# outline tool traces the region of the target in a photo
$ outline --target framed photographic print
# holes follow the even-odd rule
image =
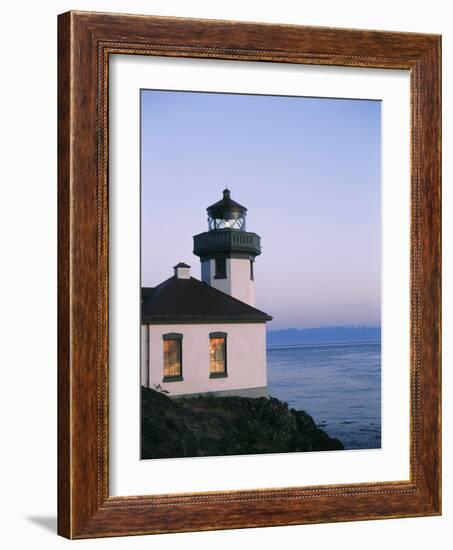
[[[440,514],[440,152],[440,37],[432,35],[79,12],[59,16],[59,534],[78,538],[418,516]]]

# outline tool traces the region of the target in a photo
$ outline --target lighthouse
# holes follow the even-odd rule
[[[225,396],[232,395],[258,397],[267,396],[266,341],[266,323],[273,319],[269,314],[255,307],[254,259],[261,253],[260,237],[255,233],[246,231],[247,208],[233,200],[229,189],[224,189],[222,199],[207,208],[208,230],[193,237],[193,252],[201,261],[202,281],[190,276],[190,265],[181,261],[175,265],[173,275],[155,287],[142,287],[141,312],[141,385],[151,388],[163,388],[171,397],[200,395]]]
[[[255,233],[246,230],[246,222],[247,208],[232,199],[230,189],[225,189],[221,200],[207,207],[208,225],[208,231],[204,232],[193,237],[194,245],[193,251],[201,260],[201,275],[202,281],[219,290],[252,306],[255,305],[254,270],[255,259],[261,252],[260,236]]]

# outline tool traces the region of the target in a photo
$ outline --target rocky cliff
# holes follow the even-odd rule
[[[287,404],[274,398],[210,397],[181,398],[173,399],[164,394],[151,389],[142,388],[142,458],[187,457],[271,453],[278,453],[335,450],[343,449],[342,443],[317,427],[312,417],[306,413],[289,408]]]

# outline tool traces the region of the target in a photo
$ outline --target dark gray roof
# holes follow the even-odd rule
[[[153,294],[155,289],[150,287],[142,287],[141,290],[141,299],[142,303],[146,300]]]
[[[247,208],[244,206],[231,199],[231,194],[230,190],[226,188],[223,192],[223,198],[210,206],[207,209],[208,214],[214,217],[222,217],[223,211],[232,211],[241,213],[245,214],[247,212]]]
[[[148,324],[233,322],[238,323],[264,322],[273,319],[268,314],[249,305],[194,278],[186,279],[172,277],[153,288],[142,287],[142,303],[141,307],[142,323]]]

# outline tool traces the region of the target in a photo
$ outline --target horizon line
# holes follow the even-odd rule
[[[345,325],[326,325],[314,327],[296,328],[298,327],[289,327],[281,329],[272,329],[267,332],[272,332],[292,330],[302,331],[307,330],[337,329],[339,328],[346,329],[360,329],[377,328],[381,329],[383,325],[362,325],[360,324],[356,325],[352,325],[349,324]]]

